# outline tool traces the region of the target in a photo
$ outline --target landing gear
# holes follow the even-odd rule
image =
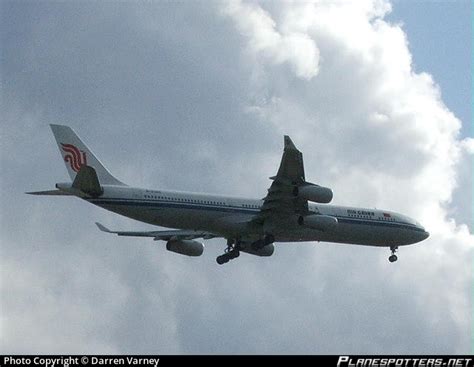
[[[398,248],[397,246],[393,246],[389,249],[391,249],[392,254],[389,258],[389,261],[392,263],[398,260],[398,258],[396,254],[395,254]]]
[[[227,262],[240,256],[240,239],[235,240],[235,243],[233,239],[228,239],[227,242],[227,247],[224,254],[219,256],[216,258],[216,262],[220,265],[227,263]]]
[[[256,241],[251,244],[252,249],[257,251],[270,244],[274,242],[275,240],[274,236],[270,234],[266,235],[265,236],[265,237]]]
[[[227,263],[227,262],[231,260],[230,259],[227,255],[228,254],[225,254],[221,255],[216,258],[216,262],[220,265]]]
[[[261,239],[260,239],[256,241],[251,244],[251,248],[254,250],[258,250],[262,249],[265,245],[264,246],[264,241]]]

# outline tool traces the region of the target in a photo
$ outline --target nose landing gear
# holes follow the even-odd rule
[[[216,262],[220,265],[227,263],[227,262],[240,256],[240,245],[241,243],[239,239],[235,240],[229,239],[227,241],[227,247],[224,254],[219,256],[216,258]]]
[[[395,254],[398,248],[397,246],[394,246],[390,247],[392,254],[389,258],[389,261],[392,263],[398,260],[398,258],[396,254]]]

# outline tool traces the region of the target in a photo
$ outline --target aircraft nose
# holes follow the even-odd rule
[[[423,232],[420,232],[420,241],[422,241],[428,238],[430,234],[425,230],[423,228]]]

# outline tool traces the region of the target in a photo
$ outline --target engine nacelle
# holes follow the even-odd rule
[[[241,249],[241,251],[254,255],[258,256],[265,257],[271,256],[274,252],[274,245],[272,244],[268,244],[262,248],[255,250],[249,245],[244,248]]]
[[[307,200],[314,202],[323,203],[330,203],[333,197],[333,191],[329,188],[311,184],[306,185],[295,188],[295,193],[300,197]]]
[[[338,222],[337,218],[330,216],[326,215],[312,214],[314,215],[303,216],[299,217],[298,222],[301,225],[311,228],[323,231],[330,231],[334,230],[337,226]]]
[[[171,240],[167,242],[166,247],[167,250],[173,252],[184,255],[191,256],[202,256],[204,249],[204,245],[198,241],[190,240]]]

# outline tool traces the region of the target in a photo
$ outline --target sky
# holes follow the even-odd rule
[[[401,1],[368,0],[319,2],[75,2],[1,2],[1,160],[0,353],[271,354],[433,354],[466,354],[472,351],[472,160],[474,141],[470,136],[470,66],[458,41],[469,39],[468,2],[409,4]],[[167,252],[163,243],[137,238],[120,238],[97,231],[96,220],[113,229],[138,230],[156,228],[101,210],[77,199],[25,196],[24,191],[47,190],[69,179],[50,130],[48,123],[71,125],[115,176],[133,186],[203,192],[263,198],[280,161],[285,133],[304,154],[306,179],[334,189],[334,204],[390,209],[414,217],[432,234],[427,241],[400,249],[398,263],[388,263],[389,249],[323,243],[277,244],[274,256],[264,259],[245,254],[222,267],[214,261],[226,246],[223,239],[206,240],[206,251],[201,258],[189,258]]]
[[[472,108],[472,73],[472,4],[468,1],[421,1],[395,0],[393,4],[393,9],[387,18],[395,22],[399,22],[408,35],[409,47],[414,59],[413,66],[416,71],[429,71],[433,76],[440,87],[444,103],[463,123],[461,132],[463,136],[472,136]]]

